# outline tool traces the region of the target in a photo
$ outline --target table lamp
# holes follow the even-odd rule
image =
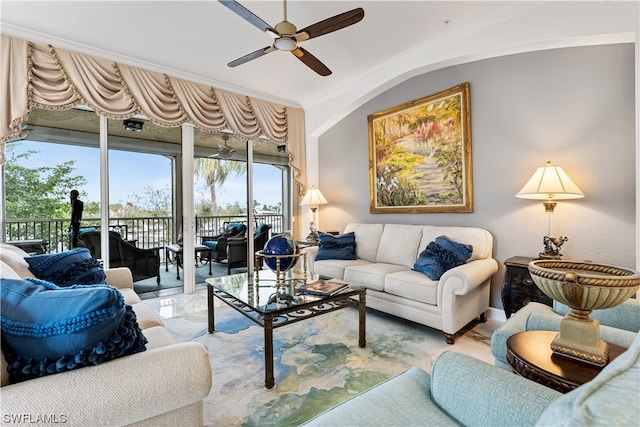
[[[562,200],[583,198],[584,194],[573,182],[562,168],[554,165],[549,160],[546,165],[537,169],[533,175],[520,191],[515,196],[519,198],[538,200],[547,200],[543,204],[545,208],[545,214],[546,234],[543,239],[544,247],[544,251],[539,254],[540,259],[560,259],[562,255],[560,249],[562,245],[569,238],[561,236],[560,237],[552,236],[551,222],[555,206],[557,205],[556,200]]]
[[[317,230],[314,224],[316,211],[319,205],[329,203],[326,199],[322,194],[319,189],[315,188],[313,185],[306,193],[301,201],[300,206],[310,206],[312,213],[312,220],[310,223],[310,232],[306,239],[309,242],[318,242],[318,235]]]

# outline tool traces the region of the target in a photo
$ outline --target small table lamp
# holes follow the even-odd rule
[[[310,206],[312,213],[312,220],[310,223],[310,232],[306,239],[307,241],[312,242],[318,242],[318,235],[316,227],[314,226],[315,216],[316,211],[319,205],[329,203],[326,199],[322,194],[319,189],[315,188],[313,185],[306,193],[301,202],[299,206]]]
[[[573,182],[561,167],[553,165],[549,160],[546,165],[537,169],[533,175],[520,191],[515,196],[519,198],[538,200],[547,200],[544,204],[545,208],[545,212],[546,234],[543,239],[544,247],[544,251],[539,254],[540,259],[560,259],[562,255],[560,249],[562,244],[569,239],[563,236],[557,237],[551,235],[551,222],[555,206],[557,205],[556,200],[561,200],[583,198],[584,194]]]

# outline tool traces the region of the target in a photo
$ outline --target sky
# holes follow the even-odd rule
[[[170,160],[163,156],[114,150],[110,150],[109,159],[110,203],[133,201],[131,195],[144,195],[144,188],[149,187],[158,190],[171,187],[171,175]],[[39,151],[29,158],[29,164],[35,167],[57,165],[69,160],[75,160],[75,175],[85,176],[88,184],[76,189],[85,195],[83,201],[100,201],[99,166],[99,150],[95,148],[29,141],[25,140],[9,144],[15,148],[11,151],[16,154],[32,150]],[[269,165],[255,163],[253,171],[254,175],[254,199],[259,202],[258,211],[263,204],[274,205],[281,201],[281,170]],[[218,206],[222,207],[237,202],[242,206],[246,205],[246,175],[238,177],[231,175],[222,188],[217,189]],[[197,179],[194,188],[194,200],[210,200],[210,193],[203,179]],[[11,161],[12,153],[7,149],[7,161]]]

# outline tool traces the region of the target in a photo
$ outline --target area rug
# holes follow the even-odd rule
[[[264,330],[232,309],[223,305],[215,309],[215,334],[207,333],[206,311],[164,319],[167,330],[180,342],[193,341],[202,343],[209,352],[213,375],[213,388],[204,402],[204,418],[206,426],[297,426],[317,414],[403,371],[411,366],[418,366],[429,372],[436,357],[444,351],[451,350],[466,353],[493,363],[489,349],[489,342],[492,329],[487,323],[472,324],[457,340],[455,346],[447,345],[441,332],[371,310],[367,311],[367,347],[358,347],[358,309],[346,309],[278,328],[274,332],[274,363],[276,386],[270,390],[264,389]]]

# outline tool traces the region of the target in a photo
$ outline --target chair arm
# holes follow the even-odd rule
[[[535,302],[531,302],[515,313],[497,329],[493,333],[491,339],[491,350],[495,360],[495,366],[511,371],[511,366],[508,364],[506,356],[506,342],[508,338],[516,333],[522,332],[526,330],[526,326],[527,320],[530,314],[536,312],[550,315],[554,315],[552,308],[543,304]]]
[[[525,330],[530,331],[538,331],[542,330],[555,331],[560,331],[561,320],[565,317],[554,313],[552,314],[537,312],[531,312],[526,320]],[[601,339],[607,342],[621,346],[628,349],[638,334],[622,329],[615,328],[604,325],[600,325],[600,335]]]
[[[34,419],[38,416],[57,416],[61,424],[72,426],[127,425],[192,404],[205,398],[211,389],[211,368],[207,352],[201,344],[189,342],[167,346],[128,356],[98,365],[43,377],[2,387],[2,420],[27,414]]]
[[[492,258],[485,258],[487,259],[476,260],[451,269],[445,272],[439,280],[438,291],[438,305],[442,306],[443,296],[446,293],[458,295],[465,295],[491,278],[492,275],[498,271],[498,263]]]
[[[129,268],[125,267],[117,267],[105,270],[107,284],[108,284],[119,289],[126,289],[128,288],[133,289],[133,279],[132,274]]]
[[[435,361],[431,375],[431,394],[434,401],[445,411],[453,416],[463,425],[498,426],[534,425],[551,402],[563,395],[552,389],[493,366],[480,360],[452,351],[446,351]]]

